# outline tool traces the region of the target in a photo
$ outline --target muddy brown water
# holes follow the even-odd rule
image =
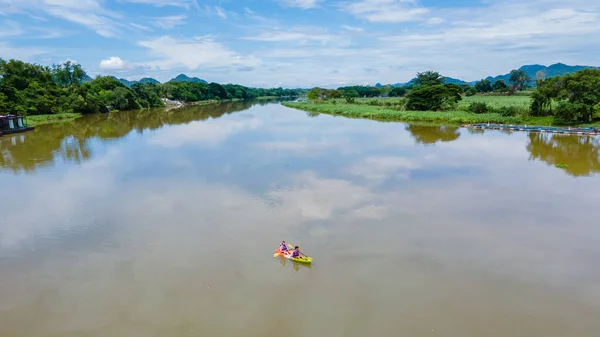
[[[238,102],[166,112],[151,111],[89,116],[71,123],[42,126],[31,132],[0,138],[0,337],[109,336],[113,337],[188,336],[394,336],[501,337],[510,336],[553,337],[600,335],[600,223],[597,212],[600,195],[599,138],[468,130],[462,128],[365,121],[322,115],[314,116],[273,103]],[[297,245],[315,260],[310,267],[272,257],[281,239]]]

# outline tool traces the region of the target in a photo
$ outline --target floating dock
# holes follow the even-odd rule
[[[497,124],[489,123],[475,123],[477,124],[463,125],[463,127],[478,129],[500,130],[509,131],[520,131],[529,132],[550,133],[565,134],[582,135],[591,135],[595,136],[600,134],[600,128],[592,127],[581,128],[571,127],[550,127],[538,126],[516,125]]]

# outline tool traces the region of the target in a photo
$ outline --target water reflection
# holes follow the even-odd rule
[[[539,160],[560,168],[570,175],[575,177],[582,176],[589,176],[600,171],[600,142],[598,138],[586,136],[565,135],[541,133],[531,133],[528,135],[529,141],[527,149],[530,153],[530,160]]]
[[[416,143],[426,145],[432,145],[438,142],[449,142],[457,140],[461,135],[458,127],[448,126],[420,125],[411,124],[406,127],[406,130],[410,132]]]
[[[148,130],[157,130],[167,125],[185,124],[194,121],[218,118],[226,114],[248,109],[254,104],[265,105],[270,102],[240,101],[213,105],[198,105],[166,112],[162,109],[133,111],[107,114],[97,114],[83,117],[74,121],[40,126],[30,133],[0,137],[0,167],[17,172],[21,171],[30,172],[42,167],[54,164],[56,160],[72,163],[80,164],[92,157],[93,153],[90,143],[96,138],[103,140],[115,140],[123,138],[133,131],[141,135]]]
[[[290,264],[297,273],[301,268],[312,269],[312,264],[305,264],[290,260],[284,257],[280,256],[278,256],[278,257],[280,261],[279,261],[282,267],[286,267],[286,265]]]

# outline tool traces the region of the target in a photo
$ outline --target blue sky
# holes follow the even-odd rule
[[[0,58],[15,58],[47,65],[72,59],[83,65],[89,75],[108,74],[129,79],[152,77],[164,82],[182,72],[211,81],[266,87],[301,87],[404,82],[410,80],[417,71],[436,70],[448,76],[471,80],[507,72],[524,64],[549,64],[557,62],[600,66],[600,2],[596,0],[559,1],[555,0],[455,0],[250,0],[244,1],[222,0],[0,0]]]

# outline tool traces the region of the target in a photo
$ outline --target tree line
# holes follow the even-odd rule
[[[437,72],[431,71],[427,71],[422,73],[418,73],[414,83],[408,86],[389,88],[384,87],[380,88],[361,86],[357,86],[341,87],[336,90],[331,90],[319,88],[313,88],[307,93],[307,98],[314,101],[321,99],[340,98],[345,98],[347,103],[353,103],[356,97],[379,97],[383,96],[394,97],[407,97],[406,109],[411,110],[423,111],[430,110],[446,110],[455,108],[457,103],[462,99],[462,95],[467,89],[463,86],[451,83],[445,83],[445,78]]]
[[[506,107],[494,110],[482,102],[475,102],[465,109],[471,112],[478,113],[498,112],[504,116],[512,116],[522,113],[529,116],[552,116],[559,124],[568,124],[589,123],[593,121],[596,113],[600,110],[600,69],[588,68],[574,73],[548,78],[536,74],[535,87],[531,88],[528,84],[533,80],[522,70],[512,70],[509,85],[500,80],[492,84],[489,79],[483,79],[474,85],[445,83],[445,79],[439,72],[429,71],[419,73],[412,84],[402,87],[389,88],[383,87],[357,86],[341,87],[335,90],[316,88],[311,89],[307,95],[308,99],[314,101],[341,98],[345,98],[347,103],[354,103],[356,97],[403,97],[402,109],[418,111],[442,111],[455,110],[462,97],[482,93],[497,92],[509,95],[527,89],[532,89],[530,108],[523,111],[513,107]]]
[[[294,97],[301,94],[302,90],[277,88],[270,89],[252,88],[234,84],[228,84],[192,82],[168,82],[163,84],[147,83],[135,83],[129,88],[112,76],[99,76],[90,80],[81,65],[70,62],[48,66],[28,63],[18,60],[0,60],[0,113],[11,113],[29,115],[67,113],[69,112],[90,113],[104,112],[108,109],[127,110],[162,107],[164,106],[163,98],[186,102],[209,100],[224,100],[239,99],[244,100],[267,96],[282,97]]]
[[[383,97],[403,97],[419,87],[435,85],[441,85],[454,92],[458,91],[462,94],[470,96],[480,93],[487,93],[512,94],[527,89],[529,84],[532,80],[524,70],[512,70],[508,84],[503,80],[498,80],[493,83],[488,79],[483,79],[477,82],[472,86],[467,83],[459,84],[445,83],[445,78],[439,72],[427,71],[418,74],[413,82],[404,86],[399,86],[395,87],[390,85],[378,87],[368,86],[350,86],[340,87],[334,90],[315,88],[312,89],[308,98],[312,100],[320,99],[339,98],[345,98],[350,101],[354,98],[360,97],[364,98]],[[439,86],[429,90],[440,91]]]

